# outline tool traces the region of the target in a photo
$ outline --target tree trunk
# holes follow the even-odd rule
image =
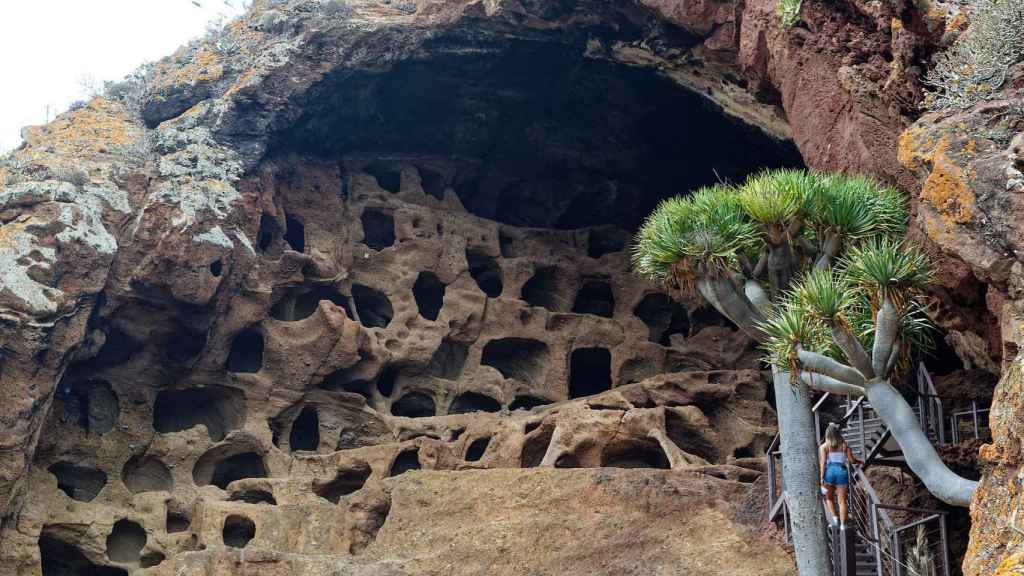
[[[820,470],[817,454],[815,426],[811,409],[810,392],[806,384],[799,380],[791,384],[790,374],[773,367],[773,377],[781,444],[783,481],[792,527],[793,544],[800,576],[827,576],[829,572],[829,551],[822,519],[820,488]]]
[[[971,497],[978,483],[964,478],[951,471],[940,458],[934,447],[927,437],[910,406],[899,392],[886,380],[872,382],[865,386],[866,395],[872,407],[891,431],[893,436],[900,446],[909,468],[919,477],[931,494],[951,505],[966,507],[970,506]]]

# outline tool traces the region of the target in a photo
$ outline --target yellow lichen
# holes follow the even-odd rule
[[[156,65],[150,84],[156,90],[166,89],[184,85],[192,85],[202,82],[211,82],[220,79],[224,73],[224,68],[217,53],[213,50],[204,46],[195,51],[188,62],[180,65],[177,58],[166,59]]]
[[[1008,556],[1001,562],[996,570],[995,576],[1024,576],[1024,550]]]
[[[30,149],[69,156],[113,153],[141,137],[142,133],[140,128],[134,124],[130,116],[121,104],[98,96],[81,108],[61,115],[50,124],[26,128],[24,133],[26,145]]]
[[[931,172],[922,187],[920,198],[934,207],[939,213],[948,225],[968,223],[973,219],[975,207],[975,198],[967,182],[962,169],[948,157],[947,152],[949,146],[948,139],[943,138],[930,155]]]

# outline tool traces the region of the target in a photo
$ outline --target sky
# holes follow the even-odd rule
[[[23,126],[44,123],[87,94],[83,80],[101,86],[104,80],[120,80],[142,63],[159,59],[193,38],[203,35],[208,24],[222,15],[227,18],[239,14],[244,0],[80,0],[5,0],[0,13],[0,65],[4,80],[0,95],[0,152],[17,147],[21,142],[20,131]]]

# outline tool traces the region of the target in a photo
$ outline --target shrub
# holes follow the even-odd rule
[[[978,0],[972,7],[971,23],[967,31],[947,50],[937,56],[935,66],[925,79],[925,83],[932,89],[925,98],[924,107],[933,110],[966,108],[985,100],[991,99],[1006,81],[1009,68],[1016,63],[1024,61],[1024,3],[1019,0]]]
[[[799,14],[803,0],[778,0],[777,9],[777,13],[780,19],[780,24],[785,28],[793,27],[799,19]]]

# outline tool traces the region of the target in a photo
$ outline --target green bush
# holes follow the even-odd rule
[[[1016,63],[1024,61],[1024,3],[1020,0],[977,0],[971,7],[971,25],[949,49],[937,56],[935,65],[924,81],[931,89],[924,102],[924,107],[933,110],[965,108],[993,97],[1006,81],[1009,68]]]
[[[785,28],[792,27],[799,19],[799,14],[803,0],[778,0],[777,9],[777,13],[780,19],[780,24]]]

